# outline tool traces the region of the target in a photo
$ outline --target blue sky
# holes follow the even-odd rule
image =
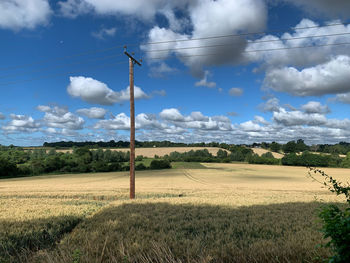
[[[128,59],[123,53],[123,46],[127,44],[129,52],[135,52],[135,57],[143,60],[142,67],[135,66],[135,80],[137,140],[166,140],[184,142],[218,141],[237,144],[267,141],[284,142],[301,138],[308,143],[333,143],[350,140],[349,106],[350,102],[350,44],[350,28],[349,24],[350,4],[347,0],[235,0],[183,0],[177,1],[155,0],[146,1],[74,0],[49,1],[45,0],[6,0],[0,2],[0,144],[33,145],[62,140],[90,141],[129,140]],[[241,34],[263,32],[264,34]]]

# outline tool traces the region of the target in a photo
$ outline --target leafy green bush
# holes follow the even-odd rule
[[[340,209],[337,205],[330,205],[322,209],[321,213],[319,215],[323,222],[323,226],[322,230],[324,234],[324,238],[330,238],[330,240],[327,244],[327,246],[331,247],[334,253],[334,255],[330,258],[328,262],[337,263],[343,263],[350,262],[350,193],[350,186],[348,183],[345,187],[335,179],[328,175],[324,172],[318,169],[314,168],[310,168],[309,175],[313,178],[312,172],[321,175],[324,179],[323,184],[328,187],[330,191],[338,195],[345,195],[348,206],[344,209]]]
[[[171,165],[169,161],[167,160],[158,159],[156,160],[152,160],[151,164],[150,165],[150,169],[164,169],[171,168]]]
[[[16,164],[15,164],[8,160],[4,158],[0,158],[0,178],[3,177],[8,177],[17,175],[18,171]]]
[[[135,170],[145,170],[148,168],[142,163],[140,163],[135,166]]]

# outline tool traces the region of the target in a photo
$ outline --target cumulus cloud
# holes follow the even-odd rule
[[[276,91],[285,92],[297,96],[307,96],[342,93],[349,92],[350,90],[350,57],[342,55],[334,58],[329,62],[300,70],[293,67],[287,67],[272,69],[267,72],[264,81],[264,86],[272,89]]]
[[[40,25],[46,25],[52,13],[49,4],[47,0],[4,0],[0,2],[0,28],[15,30],[24,29],[33,29]]]
[[[95,129],[118,130],[129,130],[130,128],[130,119],[125,113],[121,113],[111,119],[106,120],[102,120],[96,123],[94,126]],[[161,129],[166,128],[166,125],[159,122],[154,114],[149,114],[141,113],[136,116],[135,121],[135,128],[138,129]]]
[[[91,33],[92,36],[98,39],[103,40],[108,37],[110,37],[114,36],[116,32],[116,28],[114,27],[110,27],[112,28],[102,28],[98,31],[94,32]]]
[[[183,7],[190,1],[180,0],[182,1],[174,1],[170,2],[166,0],[155,0],[141,1],[137,0],[121,1],[99,0],[68,0],[66,1],[61,1],[58,3],[60,7],[61,14],[68,17],[74,18],[79,15],[82,15],[87,13],[92,12],[96,13],[100,15],[133,15],[139,19],[143,20],[148,21],[153,19],[157,13],[162,13],[169,21],[174,28],[179,28],[181,21],[175,17],[173,13],[172,8]]]
[[[335,98],[331,99],[333,100],[341,102],[346,104],[350,104],[350,93],[344,93],[342,94],[337,94]]]
[[[266,112],[278,112],[280,110],[279,99],[275,98],[271,98],[266,101],[266,102],[259,105],[258,107],[261,111]]]
[[[96,107],[91,107],[93,108],[87,108],[79,109],[76,111],[77,113],[85,116],[92,119],[104,119],[105,115],[107,111],[105,109]]]
[[[187,9],[192,26],[191,33],[179,33],[170,28],[161,28],[157,26],[153,27],[149,32],[148,37],[148,42],[174,41],[155,45],[145,45],[140,47],[147,52],[148,58],[151,60],[155,58],[166,58],[173,54],[179,58],[185,65],[189,66],[193,75],[199,78],[203,79],[205,75],[203,67],[208,66],[228,64],[233,64],[242,60],[242,52],[246,49],[247,41],[243,38],[229,38],[205,39],[190,41],[191,40],[216,35],[223,35],[232,34],[244,31],[252,31],[261,30],[265,27],[266,19],[266,7],[264,1],[258,0],[238,0],[234,1],[228,0],[219,0],[215,1],[209,0],[203,1],[193,1]],[[189,41],[176,41],[179,39]],[[191,47],[198,47],[202,47],[194,49]]]
[[[107,86],[106,84],[95,79],[81,76],[77,77],[70,77],[70,83],[67,88],[67,92],[73,97],[78,97],[87,102],[95,104],[106,105],[111,105],[125,101],[130,99],[130,89],[128,86],[126,89],[119,92],[114,91]],[[134,95],[135,99],[140,99],[149,98],[149,96],[140,88],[134,85]]]
[[[350,25],[345,25],[329,26],[323,27],[319,24],[309,19],[303,19],[297,24],[292,32],[286,32],[280,36],[266,35],[261,38],[253,40],[250,40],[245,52],[246,60],[252,62],[263,62],[263,68],[280,67],[287,65],[298,67],[306,67],[327,62],[335,56],[342,55],[350,55],[350,52],[347,45],[332,45],[338,43],[345,43],[349,42]],[[304,48],[294,48],[292,47],[315,46],[323,46],[324,47]],[[339,21],[331,21],[324,24],[325,25],[339,23]],[[325,35],[334,35],[330,37],[313,37],[316,36],[323,36]],[[262,51],[265,50],[270,50],[272,49],[281,49],[277,51]],[[251,52],[255,50],[263,50],[259,52]],[[297,29],[300,28],[305,28],[310,27],[307,29]]]
[[[43,120],[44,125],[48,127],[55,128],[59,128],[69,130],[76,130],[83,129],[83,126],[85,122],[84,119],[70,112],[69,112],[67,107],[62,107],[56,106],[52,107],[41,105],[36,108],[40,111],[45,112],[45,114]]]
[[[7,117],[5,115],[0,112],[0,120],[3,120]]]
[[[207,80],[208,76],[210,76],[210,72],[209,71],[205,71],[204,78],[199,81],[195,83],[195,86],[200,86],[210,88],[214,88],[216,87],[216,83],[215,82],[211,82]]]
[[[281,124],[285,126],[308,125],[309,126],[317,126],[326,124],[327,119],[326,118],[323,114],[316,113],[312,113],[308,114],[300,111],[287,111],[283,108],[282,108],[277,112],[273,112],[273,119],[276,123]]]
[[[59,7],[59,12],[62,16],[73,19],[80,15],[86,14],[92,11],[93,11],[93,6],[86,1],[82,0],[68,0],[64,2],[62,1],[61,1],[57,3]]]
[[[330,112],[330,110],[328,106],[327,105],[323,105],[319,102],[315,101],[309,101],[308,103],[301,106],[302,111],[303,110],[307,113],[316,113],[325,114]]]
[[[40,126],[40,123],[36,121],[30,116],[11,114],[10,115],[11,121],[9,122],[5,125],[1,127],[4,132],[7,133],[27,132],[37,132]]]
[[[200,112],[196,111],[187,116],[182,115],[179,110],[174,108],[164,109],[159,115],[163,120],[176,126],[185,129],[211,130],[223,130],[227,131],[232,129],[231,123],[230,119],[225,116],[216,116],[208,117],[210,116],[205,116]]]
[[[160,112],[159,115],[162,119],[169,121],[184,121],[184,116],[180,113],[178,109],[172,108],[168,109],[165,109]]]
[[[241,96],[243,93],[243,89],[239,88],[231,88],[229,91],[229,95],[232,96]]]

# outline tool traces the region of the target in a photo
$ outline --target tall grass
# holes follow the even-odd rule
[[[115,207],[105,209],[80,224],[70,235],[66,236],[55,250],[48,250],[33,258],[33,262],[73,262],[78,253],[79,262],[202,262],[317,262],[329,255],[328,249],[316,246],[323,240],[316,221],[315,209],[319,207],[317,203],[293,203],[235,208],[217,206],[184,204],[174,205],[164,202],[146,203],[141,202],[125,204]]]

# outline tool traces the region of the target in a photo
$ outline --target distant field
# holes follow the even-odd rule
[[[258,154],[260,156],[265,153],[270,152],[271,152],[274,157],[280,159],[284,157],[284,155],[280,153],[272,152],[268,150],[261,148],[250,148],[252,149],[254,153]]]
[[[199,150],[207,149],[210,153],[216,156],[217,153],[219,149],[223,150],[225,150],[220,148],[216,147],[156,147],[152,148],[136,148],[136,155],[142,155],[145,157],[153,157],[156,155],[160,156],[160,157],[175,151],[182,153],[194,150],[194,151]],[[115,151],[119,151],[126,152],[130,150],[129,148],[110,148],[110,150]],[[56,152],[72,152],[72,149],[57,149]],[[26,150],[30,150],[37,149],[39,148],[31,147],[27,147]],[[50,149],[46,149],[47,151]],[[229,151],[226,150],[228,153]]]
[[[141,171],[136,173],[136,200],[132,201],[128,200],[129,177],[127,172],[41,176],[26,178],[0,180],[0,255],[10,258],[10,262],[145,262],[153,261],[166,262],[277,262],[319,262],[318,257],[325,258],[329,253],[328,248],[315,246],[323,241],[318,229],[316,211],[320,204],[314,201],[333,202],[343,201],[306,176],[307,172],[306,168],[239,164],[174,163],[175,169],[151,171]],[[326,172],[343,182],[349,181],[350,170],[327,168]],[[38,254],[25,253],[38,250]],[[61,239],[56,249],[53,245]]]

